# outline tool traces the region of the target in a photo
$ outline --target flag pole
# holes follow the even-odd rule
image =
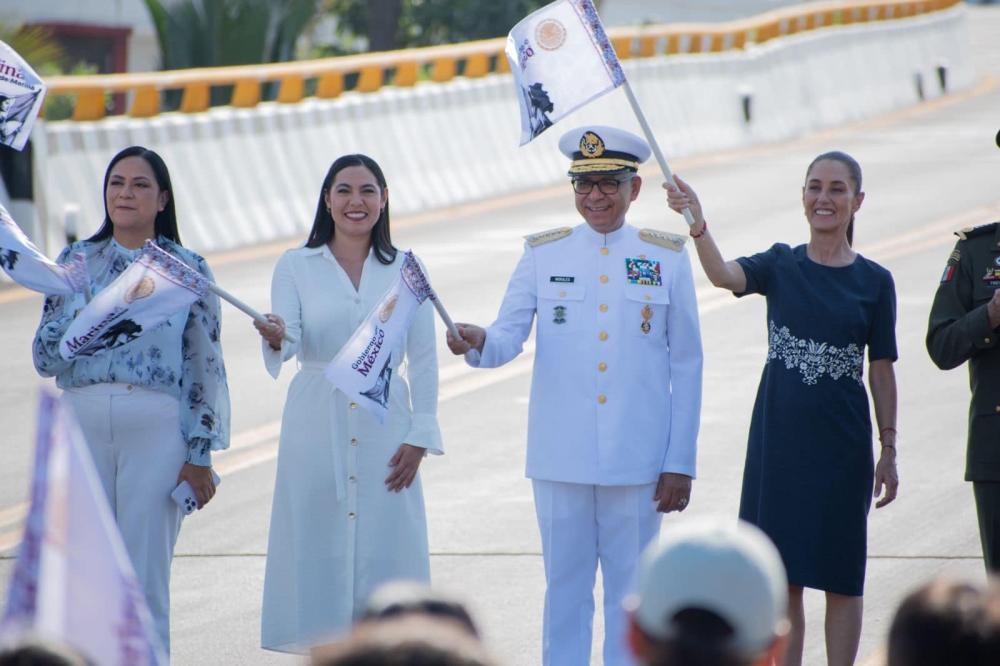
[[[624,89],[629,102],[637,118],[655,157],[667,181],[676,186],[673,175],[647,121],[631,88],[629,81],[626,79],[622,85]],[[693,226],[695,221],[689,208],[684,208],[683,213],[684,217],[689,226]]]
[[[458,340],[465,340],[460,334],[456,326],[435,293],[433,293],[430,297],[433,304],[438,313],[445,324],[449,332]],[[470,363],[475,362],[475,358],[471,351],[464,354],[464,358]]]
[[[272,323],[260,313],[224,289],[213,283],[209,282],[208,289],[217,295],[248,315],[256,321],[267,326]],[[283,337],[293,344],[298,342],[297,338],[286,331]]]

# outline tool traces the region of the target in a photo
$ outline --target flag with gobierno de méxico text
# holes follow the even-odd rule
[[[81,356],[90,356],[116,348],[133,341],[204,297],[211,284],[207,278],[147,239],[141,253],[113,282],[96,294],[88,304],[78,312],[60,341],[59,352],[66,361]]]
[[[344,392],[350,400],[370,412],[380,423],[384,423],[388,410],[390,385],[394,366],[398,366],[401,358],[393,358],[393,353],[402,354],[402,342],[419,307],[427,298],[435,299],[435,295],[423,270],[412,252],[406,251],[399,274],[386,292],[330,363],[324,368],[324,376],[338,389]]]
[[[505,50],[516,86],[521,117],[521,145],[528,143],[554,124],[577,109],[625,83],[626,77],[602,24],[592,0],[557,0],[528,15],[510,30]]]
[[[40,640],[69,648],[100,666],[166,666],[167,660],[144,597],[82,433],[71,407],[43,389],[40,396],[30,507],[10,582],[6,606],[0,624],[0,645],[16,645],[25,640]]]

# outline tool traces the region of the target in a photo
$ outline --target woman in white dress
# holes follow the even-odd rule
[[[304,654],[349,627],[353,619],[362,613],[371,591],[387,580],[406,579],[430,582],[429,559],[425,511],[418,467],[426,453],[443,454],[437,416],[438,378],[433,315],[429,302],[420,307],[400,349],[392,354],[394,370],[390,389],[388,415],[383,425],[330,384],[322,372],[397,277],[403,257],[391,243],[387,184],[379,165],[365,155],[346,155],[334,161],[324,180],[313,227],[306,245],[286,252],[277,262],[272,283],[272,308],[268,325],[255,324],[262,337],[265,366],[276,379],[283,363],[296,355],[299,369],[290,386],[283,414],[265,574],[261,637],[263,649]],[[293,344],[284,339],[286,330],[300,341]]]

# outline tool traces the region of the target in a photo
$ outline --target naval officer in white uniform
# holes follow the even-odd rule
[[[604,582],[605,666],[631,664],[625,646],[622,601],[628,591],[640,553],[658,535],[662,513],[681,511],[688,505],[695,466],[702,386],[702,349],[690,257],[684,246],[686,237],[630,226],[624,220],[643,183],[636,170],[652,151],[642,138],[614,128],[594,126],[572,130],[561,138],[560,150],[573,160],[569,171],[577,209],[586,223],[527,236],[524,254],[512,275],[496,321],[487,328],[460,323],[461,341],[448,336],[449,349],[457,355],[473,350],[474,366],[493,369],[518,356],[537,316],[537,342],[530,399],[526,477],[531,478],[543,549],[546,583],[543,637],[544,666],[582,666],[590,664],[596,569],[599,561]]]

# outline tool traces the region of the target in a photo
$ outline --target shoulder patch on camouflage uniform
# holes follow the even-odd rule
[[[682,250],[687,240],[687,236],[669,233],[651,229],[642,229],[639,233],[639,238],[644,241],[652,244],[670,249],[678,252]]]
[[[535,247],[546,243],[564,238],[568,236],[572,233],[572,228],[568,227],[563,227],[524,236],[525,240],[530,246]]]
[[[964,228],[959,231],[954,232],[956,236],[958,236],[960,240],[965,240],[990,233],[995,233],[1000,222],[995,222],[975,227],[968,227]]]

